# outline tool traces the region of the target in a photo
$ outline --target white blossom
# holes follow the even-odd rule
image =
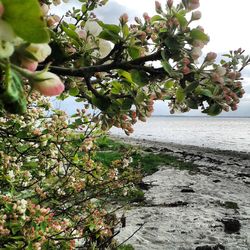
[[[102,27],[95,21],[88,20],[85,24],[84,28],[86,32],[88,32],[94,36],[95,37],[97,37],[102,31]]]

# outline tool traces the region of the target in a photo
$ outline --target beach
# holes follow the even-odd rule
[[[166,154],[172,155],[183,161],[191,162],[195,166],[193,171],[187,170],[181,170],[168,166],[160,166],[158,171],[151,175],[144,177],[143,181],[148,188],[144,190],[146,198],[144,204],[133,204],[130,210],[126,211],[126,227],[119,229],[121,230],[117,237],[118,242],[122,242],[129,238],[125,244],[132,244],[136,250],[194,250],[211,250],[215,249],[238,250],[250,250],[250,200],[249,196],[250,178],[250,156],[248,152],[240,152],[229,150],[223,150],[187,145],[183,145],[172,143],[160,142],[153,140],[139,139],[122,136],[112,135],[112,137],[123,142],[142,147],[146,151],[156,153],[160,152]]]

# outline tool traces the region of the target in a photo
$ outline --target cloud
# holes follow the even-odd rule
[[[117,2],[119,1],[111,0],[105,6],[101,7],[94,11],[98,18],[106,23],[112,23],[114,24],[119,22],[119,17],[124,13],[128,13],[131,18],[137,14],[137,11],[134,9],[128,6],[126,6],[120,3]]]

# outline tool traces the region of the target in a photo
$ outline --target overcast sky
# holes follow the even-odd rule
[[[199,9],[202,13],[202,20],[197,21],[197,25],[201,25],[205,28],[205,32],[210,36],[210,41],[207,46],[203,49],[204,55],[208,52],[213,51],[218,54],[222,54],[234,49],[243,48],[250,55],[250,31],[249,22],[250,0],[217,0],[219,1],[200,0],[200,7]],[[103,20],[108,23],[116,23],[120,15],[126,12],[129,16],[131,23],[136,15],[137,16],[141,17],[144,12],[148,12],[150,16],[155,14],[154,7],[154,0],[109,0],[109,3],[96,11],[98,18]],[[246,93],[240,103],[238,111],[234,112],[224,113],[227,115],[246,116],[250,116],[250,66],[242,72],[245,78],[243,85],[245,89]],[[155,114],[170,115],[166,103],[157,103],[155,107]],[[74,0],[70,0],[70,5],[72,6],[78,3]],[[193,111],[188,113],[191,115],[200,114],[199,112]],[[159,0],[163,6],[166,4],[166,0]],[[180,1],[175,0],[175,4]]]

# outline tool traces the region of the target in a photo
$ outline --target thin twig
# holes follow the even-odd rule
[[[134,236],[146,223],[145,221],[136,231],[134,231],[132,235],[131,235],[125,240],[117,246],[117,248],[122,245]]]

